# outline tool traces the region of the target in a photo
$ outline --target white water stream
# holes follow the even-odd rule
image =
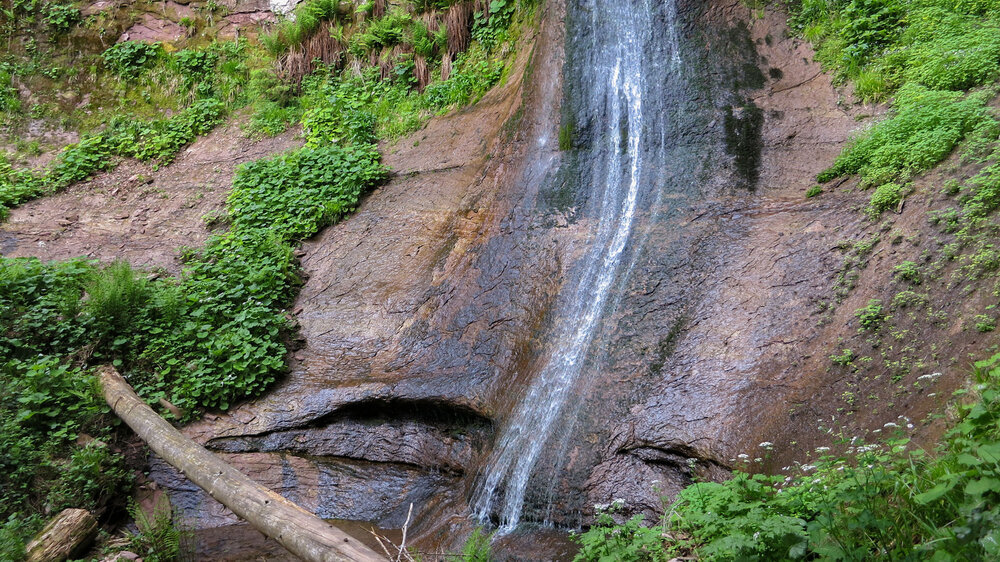
[[[603,45],[609,50],[593,55],[594,62],[591,99],[604,106],[604,130],[597,133],[603,144],[598,146],[591,164],[605,185],[595,187],[601,194],[595,234],[580,277],[573,294],[559,314],[561,320],[551,357],[531,384],[525,397],[516,408],[499,438],[489,461],[476,483],[470,505],[474,515],[484,523],[498,517],[500,535],[512,531],[521,520],[527,486],[536,462],[547,443],[573,389],[578,383],[597,328],[622,265],[623,256],[634,231],[643,159],[643,69],[651,36],[653,0],[598,0],[588,3],[592,32],[612,45]],[[674,0],[659,0],[668,2],[670,28],[667,32],[672,68],[679,65]]]

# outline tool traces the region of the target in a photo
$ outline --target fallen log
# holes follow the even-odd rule
[[[39,534],[26,545],[26,562],[61,562],[80,552],[89,545],[97,532],[98,526],[97,522],[89,511],[82,509],[65,509],[50,520]]]
[[[313,514],[252,480],[201,446],[184,436],[142,401],[112,366],[103,366],[98,370],[104,397],[114,411],[153,451],[213,497],[262,533],[276,540],[290,552],[309,562],[348,561],[384,561],[385,559],[359,541],[327,523]]]

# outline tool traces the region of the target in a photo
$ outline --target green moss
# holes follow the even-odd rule
[[[738,177],[743,186],[751,190],[755,188],[759,179],[762,148],[761,134],[763,127],[764,117],[763,110],[751,101],[741,107],[736,111],[731,107],[727,108],[724,120],[725,140],[727,153],[734,157],[734,162]]]
[[[564,118],[559,130],[558,141],[559,150],[564,151],[571,150],[574,146],[575,122],[572,116],[564,117]]]

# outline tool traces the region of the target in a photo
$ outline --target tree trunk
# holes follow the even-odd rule
[[[120,418],[127,423],[153,451],[213,497],[264,534],[276,540],[290,552],[310,562],[347,561],[384,561],[384,558],[354,538],[335,528],[306,510],[252,480],[193,441],[185,437],[150,408],[137,396],[129,384],[110,366],[102,366],[99,371],[104,398]]]
[[[65,509],[48,522],[42,531],[31,541],[26,546],[27,562],[62,562],[89,545],[97,530],[97,520],[85,509]]]

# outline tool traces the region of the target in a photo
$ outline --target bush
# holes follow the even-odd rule
[[[42,519],[37,515],[25,517],[12,514],[0,527],[0,560],[23,560],[26,554],[24,545],[42,525]]]
[[[987,315],[979,314],[974,319],[976,330],[981,333],[991,332],[996,329],[996,318]]]
[[[218,61],[219,57],[217,53],[206,50],[195,50],[185,49],[174,54],[173,59],[179,70],[184,77],[188,82],[194,82],[200,80],[213,71]]]
[[[114,332],[128,333],[132,329],[133,320],[151,300],[151,290],[146,281],[138,277],[127,262],[116,261],[103,269],[95,272],[93,278],[85,286],[88,297],[83,308]]]
[[[160,495],[152,507],[152,513],[148,514],[138,505],[134,501],[130,501],[128,511],[135,523],[138,532],[129,536],[129,544],[131,549],[145,560],[152,562],[170,562],[178,559],[181,554],[181,543],[182,533],[173,522],[171,506],[166,495]]]
[[[657,526],[651,527],[643,525],[643,518],[640,514],[620,525],[616,523],[610,511],[602,510],[597,513],[593,524],[587,532],[579,535],[571,535],[571,539],[580,544],[580,549],[575,558],[578,561],[654,562],[665,562],[673,558],[663,546],[662,529]]]
[[[851,0],[843,5],[840,12],[841,19],[840,38],[846,43],[842,56],[843,64],[850,69],[860,68],[870,56],[880,52],[894,41],[900,33],[903,9],[898,0]]]
[[[464,562],[490,562],[494,559],[491,546],[493,535],[485,532],[480,528],[476,528],[466,541],[462,548],[461,560]]]
[[[110,452],[105,444],[92,442],[86,446],[76,449],[66,463],[58,463],[58,478],[48,497],[48,503],[55,513],[69,507],[86,509],[92,511],[107,504],[111,500],[127,491],[132,481],[132,474],[124,466],[123,458]]]

